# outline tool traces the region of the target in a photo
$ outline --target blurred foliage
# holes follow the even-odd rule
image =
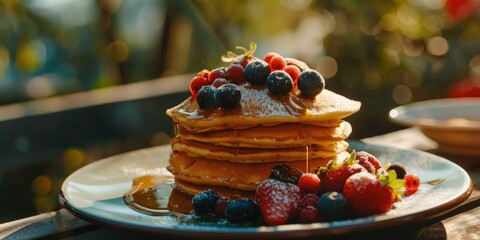
[[[251,40],[258,44],[256,55],[260,57],[271,51],[303,60],[322,73],[327,80],[327,88],[363,102],[363,107],[360,113],[352,117],[352,121],[376,125],[375,127],[358,128],[353,137],[372,135],[396,129],[387,119],[388,109],[414,101],[451,96],[462,96],[464,89],[480,86],[480,23],[479,2],[472,0],[443,0],[374,1],[367,8],[361,0],[327,1],[303,0],[227,1],[218,0],[176,1],[171,0],[155,1],[87,0],[83,1],[65,0],[0,0],[0,60],[0,103],[10,103],[150,79],[162,76],[212,69],[222,64],[219,56],[238,45],[247,46]],[[451,85],[464,81],[460,88]]]
[[[169,75],[197,72],[203,69],[213,69],[222,64],[220,56],[239,45],[247,47],[251,40],[257,43],[256,56],[261,57],[272,50],[284,56],[298,58],[323,74],[327,81],[327,88],[362,102],[362,110],[348,119],[354,128],[351,138],[362,138],[387,132],[401,128],[388,121],[388,111],[396,106],[427,99],[451,97],[480,96],[480,13],[478,0],[415,0],[371,1],[367,4],[360,0],[228,0],[138,0],[0,0],[0,105],[141,81]],[[5,178],[16,184],[2,183],[7,187],[22,185],[31,186],[31,191],[17,194],[17,190],[3,191],[12,206],[18,204],[31,207],[30,211],[45,212],[57,207],[58,189],[64,177],[80,167],[104,156],[151,145],[165,144],[169,137],[162,132],[150,137],[140,133],[149,126],[161,126],[159,114],[142,117],[140,112],[142,104],[120,110],[117,115],[104,109],[99,110],[113,120],[103,126],[100,120],[90,116],[93,132],[103,136],[94,141],[87,133],[82,140],[87,142],[84,147],[78,147],[80,140],[67,146],[45,140],[53,138],[33,134],[41,143],[53,145],[60,153],[55,154],[46,146],[40,145],[49,155],[38,161],[38,153],[31,154],[41,166],[15,167]],[[139,130],[129,135],[111,136],[116,122],[135,122]],[[38,146],[22,134],[12,141],[25,155]],[[174,106],[178,101],[167,98],[166,105],[150,107],[148,112],[159,111],[164,118],[164,108]],[[38,125],[52,124],[56,129],[54,116]],[[89,122],[78,119],[69,129]],[[97,142],[106,138],[112,138],[102,145]],[[20,210],[12,208],[12,214],[19,214]],[[19,132],[13,123],[10,131]],[[122,125],[117,129],[129,129]]]

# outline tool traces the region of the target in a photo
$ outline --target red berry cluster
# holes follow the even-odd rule
[[[229,83],[237,85],[247,82],[253,85],[266,85],[270,92],[276,97],[284,97],[294,88],[298,88],[303,96],[310,98],[315,96],[321,92],[325,86],[325,82],[321,74],[314,70],[310,70],[306,64],[295,59],[290,58],[286,58],[275,52],[271,52],[265,55],[263,60],[256,58],[253,54],[256,49],[256,44],[252,42],[249,50],[240,46],[236,48],[245,51],[240,56],[229,51],[226,56],[222,56],[222,60],[231,64],[227,67],[222,67],[211,70],[205,69],[201,71],[191,80],[190,85],[191,100],[201,101],[200,108],[211,108],[219,106],[223,107],[221,102],[216,102],[216,96],[213,96],[215,89]],[[205,86],[213,86],[206,90],[202,93],[202,88]],[[228,107],[238,105],[234,103],[228,103]],[[237,96],[229,98],[242,98]],[[199,98],[199,92],[203,95]]]
[[[298,77],[300,76],[301,72],[300,68],[294,65],[287,65],[287,62],[285,58],[279,54],[275,52],[269,52],[264,56],[263,60],[269,64],[270,70],[272,72],[278,70],[282,70],[286,72],[291,78],[293,82],[293,86],[297,86]]]
[[[190,85],[190,92],[193,100],[195,99],[200,89],[204,86],[208,85],[212,85],[217,88],[227,83],[239,84],[245,81],[243,74],[244,67],[242,66],[243,62],[247,62],[251,60],[245,59],[242,63],[234,62],[228,67],[222,67],[214,69],[210,71],[206,69],[201,71],[191,80]]]
[[[384,213],[390,210],[395,202],[402,197],[413,194],[418,188],[420,182],[417,176],[406,174],[405,179],[397,179],[395,170],[388,170],[388,165],[384,168],[374,156],[366,152],[353,152],[348,158],[341,162],[331,161],[327,167],[318,168],[316,173],[304,173],[298,178],[299,169],[291,169],[285,164],[272,168],[271,178],[261,183],[256,192],[256,198],[262,217],[267,225],[277,225],[296,222],[303,223],[319,222],[323,221],[340,220],[347,218],[361,217]],[[284,176],[289,173],[294,173],[295,176]],[[293,182],[292,179],[299,179]]]

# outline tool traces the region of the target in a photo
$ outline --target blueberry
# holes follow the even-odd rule
[[[213,209],[216,202],[220,197],[216,192],[210,189],[209,189],[195,195],[192,199],[192,206],[194,211],[196,215],[201,216],[207,216],[215,214]]]
[[[244,72],[244,76],[246,80],[250,83],[254,85],[265,85],[267,78],[270,73],[270,69],[268,63],[262,60],[253,60],[248,63],[245,68]]]
[[[225,210],[225,216],[228,221],[232,223],[254,223],[258,218],[260,214],[260,211],[257,203],[250,199],[244,198],[240,198],[231,201],[227,206]]]
[[[397,178],[398,179],[404,179],[407,173],[406,169],[404,168],[402,164],[398,163],[394,163],[387,169],[390,170],[394,170],[396,172]]]
[[[216,89],[215,94],[217,102],[218,103],[220,107],[227,109],[235,108],[239,103],[241,99],[241,93],[237,86],[236,85],[232,83],[228,83]]]
[[[213,108],[218,106],[215,95],[216,88],[214,86],[210,85],[204,85],[199,91],[196,96],[197,102],[201,109],[202,108]]]
[[[293,81],[289,74],[282,70],[277,70],[270,73],[267,78],[267,87],[272,94],[278,97],[281,97],[287,95],[289,91],[293,88]]]
[[[324,219],[328,221],[341,220],[348,218],[349,209],[347,199],[341,193],[335,192],[326,192],[319,198],[318,203],[319,211]]]
[[[320,93],[325,87],[325,81],[322,75],[318,72],[314,70],[304,70],[300,75],[297,82],[299,90],[301,91],[302,95],[306,96],[307,97],[313,97]]]

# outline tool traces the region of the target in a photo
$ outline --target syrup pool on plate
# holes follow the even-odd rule
[[[131,189],[124,194],[124,202],[128,206],[136,211],[149,215],[162,216],[168,216],[181,217],[192,212],[191,203],[191,197],[177,190],[174,186],[174,178],[171,176],[161,175],[145,175],[133,179]]]
[[[191,201],[192,197],[175,188],[175,184],[174,177],[170,175],[144,175],[133,179],[131,188],[124,194],[123,198],[126,205],[134,210],[144,214],[158,216],[162,216],[185,217],[185,215],[192,213],[192,208]],[[310,149],[311,146],[307,145],[305,148],[305,154],[306,172],[310,172],[310,165],[309,161]]]

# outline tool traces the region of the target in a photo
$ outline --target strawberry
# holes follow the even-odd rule
[[[258,185],[255,195],[255,199],[259,207],[264,220],[267,225],[279,225],[288,223],[295,218],[298,213],[300,203],[302,196],[300,188],[296,185],[282,182],[272,179],[267,179]]]
[[[355,159],[359,161],[359,164],[363,166],[367,171],[374,174],[382,167],[381,163],[377,160],[375,156],[367,152],[363,151],[356,152]]]
[[[359,162],[355,160],[355,152],[352,152],[349,157],[340,163],[333,160],[329,162],[326,168],[320,168],[317,174],[318,174],[322,182],[323,186],[322,191],[325,192],[342,192],[345,181],[352,175],[359,172],[366,172],[366,169],[357,163]]]
[[[361,217],[385,213],[391,209],[395,201],[400,198],[403,193],[404,180],[396,179],[396,173],[393,171],[389,171],[388,174],[380,174],[376,175],[366,172],[357,173],[349,177],[345,183],[343,190],[343,194],[347,200],[353,215]]]

